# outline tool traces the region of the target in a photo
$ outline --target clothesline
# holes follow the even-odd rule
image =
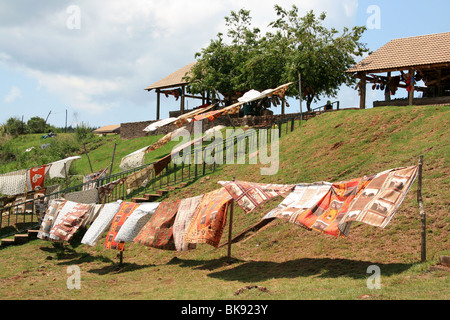
[[[245,214],[250,214],[261,205],[269,200],[280,196],[284,198],[282,202],[262,217],[261,221],[278,218],[309,230],[313,230],[336,237],[347,237],[352,223],[357,221],[384,229],[392,219],[418,174],[418,165],[387,170],[376,174],[334,183],[324,182],[289,184],[269,184],[241,181],[219,181],[220,188],[207,193],[179,200],[158,202],[138,203],[121,201],[105,204],[94,203],[83,204],[65,199],[54,199],[49,203],[39,231],[38,238],[58,242],[69,241],[81,226],[89,226],[81,241],[84,245],[95,246],[107,230],[104,248],[124,251],[127,241],[163,250],[180,251],[195,249],[197,244],[205,243],[218,248],[226,224],[228,208],[232,202],[241,207]]]
[[[28,191],[33,191],[44,186],[45,181],[47,177],[51,179],[56,178],[65,178],[73,161],[82,158],[79,156],[73,156],[40,166],[8,173],[0,175],[0,193],[11,196],[22,194]]]

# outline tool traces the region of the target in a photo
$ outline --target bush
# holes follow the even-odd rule
[[[75,132],[76,136],[78,141],[82,142],[93,136],[93,132],[92,134],[93,129],[89,127],[88,126],[82,122],[81,124],[76,127]]]
[[[12,135],[17,136],[23,134],[25,134],[27,129],[25,123],[18,118],[16,117],[12,117],[7,120],[5,127],[6,132]]]
[[[46,123],[45,119],[38,117],[33,117],[27,122],[28,130],[31,133],[42,133],[46,132]]]

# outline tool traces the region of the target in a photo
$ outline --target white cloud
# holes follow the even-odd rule
[[[80,9],[80,29],[67,28],[67,20],[72,16],[66,10],[74,2],[68,1],[49,1],[42,5],[32,1],[13,1],[0,5],[0,63],[20,68],[25,75],[30,75],[37,80],[42,87],[68,105],[88,115],[97,115],[126,105],[135,106],[135,111],[149,106],[151,96],[142,89],[194,60],[194,54],[200,51],[220,32],[226,32],[224,18],[233,10],[237,11],[242,8],[250,10],[254,25],[264,30],[268,23],[276,19],[274,5],[278,4],[289,10],[293,4],[298,6],[301,14],[313,9],[316,13],[327,11],[327,22],[337,28],[349,24],[356,11],[358,0],[320,0],[316,1],[296,0],[263,1],[257,0],[199,0],[191,1],[171,0],[159,1],[155,0],[111,1],[80,0],[75,3]],[[10,96],[11,101],[20,96],[20,91]]]
[[[13,86],[9,92],[4,98],[4,102],[7,103],[11,103],[17,99],[18,98],[22,97],[22,95],[21,91],[18,87],[14,86]]]

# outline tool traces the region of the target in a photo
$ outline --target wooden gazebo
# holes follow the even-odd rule
[[[161,98],[161,93],[167,95],[173,95],[180,100],[180,114],[184,114],[186,110],[185,109],[185,98],[201,99],[203,104],[205,104],[207,99],[204,94],[201,96],[197,96],[191,95],[186,93],[186,87],[188,83],[182,78],[189,74],[192,68],[196,63],[196,61],[185,66],[160,80],[145,88],[149,93],[151,90],[155,90],[157,94],[156,116],[156,120],[160,120]]]
[[[398,88],[402,88],[408,90],[408,99],[403,101],[403,105],[432,104],[440,103],[445,104],[450,104],[450,32],[397,39],[391,41],[346,71],[359,78],[360,108],[366,108],[366,99],[367,83],[373,84],[371,88],[385,90],[385,105],[391,104],[391,95],[395,94]],[[422,99],[414,99],[414,91],[420,91],[424,94]],[[423,81],[425,87],[418,86],[418,81]],[[395,71],[400,73],[394,76]]]

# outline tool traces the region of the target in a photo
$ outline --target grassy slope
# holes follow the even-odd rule
[[[420,221],[416,198],[417,183],[414,184],[393,220],[384,230],[361,224],[354,225],[347,239],[338,239],[315,232],[309,232],[283,221],[277,221],[249,239],[233,245],[234,264],[226,264],[226,248],[216,249],[208,245],[199,245],[197,249],[189,252],[175,253],[153,249],[130,243],[124,255],[125,265],[118,271],[116,252],[103,250],[101,240],[96,247],[66,245],[65,249],[57,249],[50,243],[37,240],[24,245],[0,250],[0,297],[5,299],[30,298],[57,299],[332,299],[356,299],[364,295],[372,299],[449,299],[449,278],[446,272],[425,272],[441,254],[449,254],[449,145],[450,107],[415,107],[411,108],[381,108],[357,111],[350,110],[321,115],[282,138],[280,148],[280,170],[275,176],[260,176],[259,166],[245,165],[230,165],[222,167],[207,178],[202,178],[185,188],[172,193],[168,199],[179,199],[218,189],[217,181],[235,178],[258,182],[289,183],[345,180],[397,167],[417,164],[419,155],[425,155],[423,190],[427,219],[427,245],[428,263],[420,264]],[[233,230],[234,234],[256,222],[266,212],[282,200],[277,198],[247,216],[240,208],[235,207]],[[82,290],[68,290],[66,267],[70,265],[79,265],[82,271]],[[367,267],[374,264],[381,268],[381,290],[369,290],[366,285],[368,275]],[[253,290],[234,296],[236,290],[249,284],[256,284],[269,288],[269,294]],[[226,229],[222,241],[228,239]]]

